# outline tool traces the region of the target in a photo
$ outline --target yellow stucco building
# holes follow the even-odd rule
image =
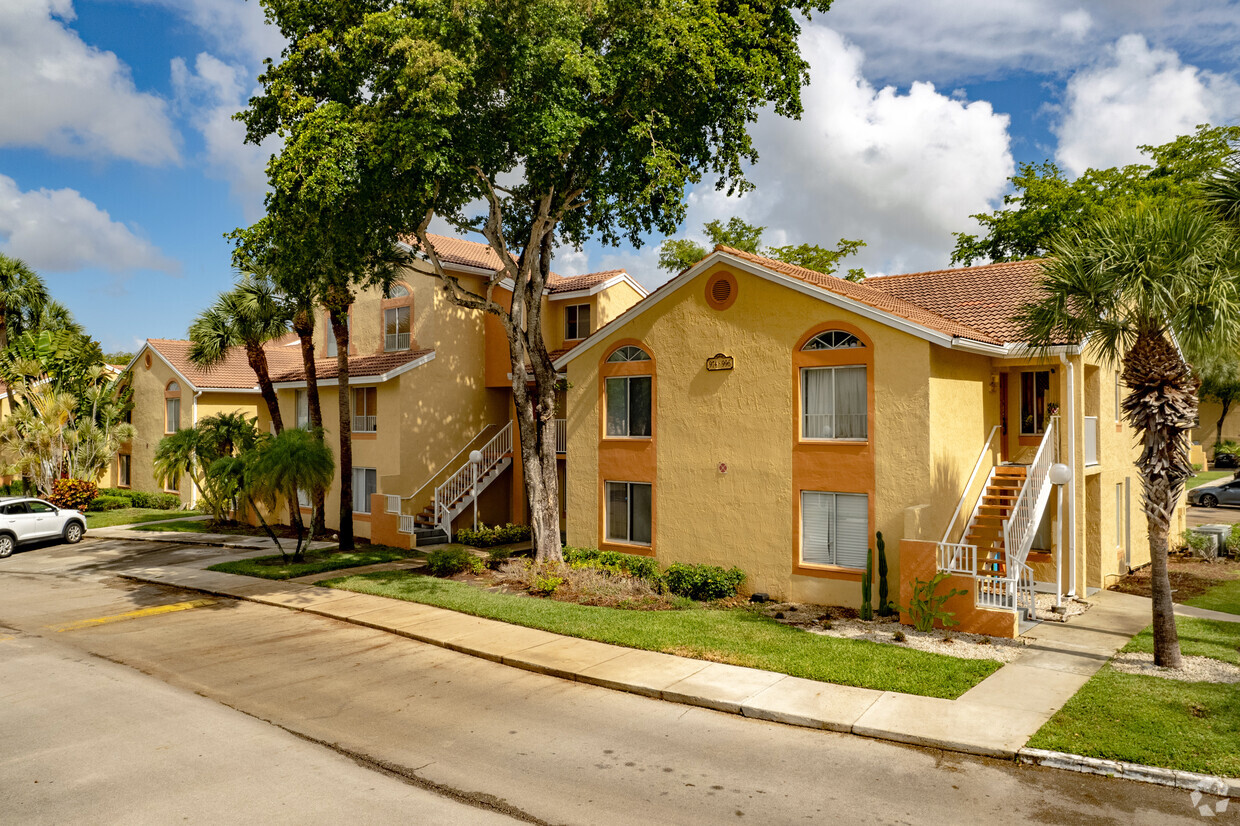
[[[1068,341],[1034,358],[1021,341],[1013,316],[1034,296],[1038,261],[866,279],[857,284],[721,246],[557,361],[567,372],[567,542],[651,555],[665,564],[676,561],[740,566],[748,575],[747,589],[798,602],[859,605],[865,559],[881,530],[886,542],[893,596],[913,578],[945,569],[971,590],[953,606],[978,628],[1011,636],[1034,590],[1082,594],[1149,560],[1131,435],[1120,421],[1118,373]],[[1072,471],[1061,492],[1047,476],[1057,461]]]

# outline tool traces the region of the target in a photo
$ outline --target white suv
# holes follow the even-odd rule
[[[61,537],[66,542],[72,544],[79,542],[87,530],[84,516],[77,510],[59,509],[44,500],[24,497],[0,497],[0,559],[10,556],[18,545]]]

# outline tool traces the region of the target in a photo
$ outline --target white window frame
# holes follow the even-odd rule
[[[385,352],[397,352],[410,350],[411,344],[412,315],[410,306],[384,308],[383,315],[384,347]],[[401,329],[401,319],[402,311],[404,316],[404,330]],[[389,323],[389,314],[394,314],[394,323]],[[394,333],[388,332],[389,328],[395,329]]]
[[[605,541],[612,543],[635,545],[643,547],[651,547],[653,538],[653,512],[654,508],[653,491],[653,484],[646,482],[636,482],[613,480],[606,480],[604,486],[604,533]],[[650,512],[648,516],[651,532],[651,540],[645,542],[632,539],[633,531],[633,498],[632,491],[634,487],[644,487],[650,490],[649,494]],[[611,513],[612,503],[610,493],[612,485],[625,485],[626,529],[626,537],[614,537],[611,533]]]
[[[800,546],[798,550],[799,565],[814,567],[835,567],[853,570],[865,570],[865,556],[869,554],[869,494],[859,493],[803,490],[800,494]],[[830,536],[826,538],[828,562],[821,559],[807,560],[805,554],[808,531],[806,527],[807,497],[830,497],[831,504],[830,525]],[[838,504],[841,497],[846,497],[857,504],[856,500],[860,500],[861,509],[865,514],[865,527],[861,534],[862,546],[860,550],[850,549],[853,556],[860,554],[859,564],[846,564],[840,562],[839,529],[840,522]],[[855,558],[849,562],[859,562]]]
[[[607,438],[651,439],[653,435],[654,403],[653,377],[648,375],[622,376],[608,376],[604,377],[605,396],[603,413],[605,434]],[[643,380],[650,382],[650,406],[648,424],[650,433],[633,435],[633,416],[632,405],[634,397],[630,388],[631,380]],[[624,381],[625,397],[626,406],[625,417],[626,433],[612,433],[611,428],[611,422],[607,412],[609,408],[607,403],[611,390],[612,381]]]
[[[298,488],[297,493],[298,506],[302,509],[312,509],[312,502],[310,494],[308,491]]]
[[[570,305],[565,307],[565,340],[580,340],[590,337],[592,325],[592,315],[590,303]],[[585,315],[584,322],[584,334],[582,329],[583,323],[581,316],[583,311]]]
[[[297,389],[295,392],[295,415],[296,427],[302,429],[308,429],[310,425],[309,410],[309,398],[307,389]]]
[[[867,365],[826,365],[802,367],[800,378],[801,415],[800,419],[801,439],[805,441],[834,441],[865,442],[869,439],[868,416],[869,381]],[[832,433],[839,432],[834,421],[836,416],[847,414],[838,414],[838,394],[835,389],[835,378],[838,372],[844,370],[861,370],[865,383],[862,420],[864,436],[811,436],[805,434],[810,430],[807,426],[808,417],[812,415],[824,415],[832,417]],[[807,375],[817,371],[830,371],[832,376],[832,410],[824,413],[810,413],[807,395]]]
[[[352,406],[352,433],[377,433],[377,389],[373,387],[352,387],[350,391]],[[363,402],[367,397],[368,392],[373,393],[374,405],[373,410]],[[363,401],[362,409],[359,414],[358,400],[359,396]]]
[[[1051,370],[1036,370],[1020,371],[1018,399],[1019,436],[1031,437],[1044,435],[1050,419],[1049,410],[1050,403],[1049,398],[1052,386],[1051,378]],[[1025,384],[1023,376],[1026,372],[1033,375],[1033,389],[1034,397],[1030,402],[1030,408],[1033,412],[1032,430],[1026,430],[1025,415]],[[1037,428],[1037,381],[1040,374],[1047,375],[1047,384],[1042,411],[1042,429]]]
[[[131,454],[118,454],[118,487],[131,487],[132,481],[132,458]]]
[[[327,342],[326,351],[326,356],[333,358],[338,355],[338,349],[329,314],[326,319],[326,338]],[[350,342],[352,342],[351,324],[352,316],[350,311],[346,317],[346,327],[349,337]]]
[[[370,494],[377,493],[377,472],[376,468],[358,467],[353,467],[353,513],[371,514],[370,503]],[[368,485],[367,480],[374,480]],[[369,495],[365,492],[369,490]]]
[[[178,432],[181,428],[180,423],[181,398],[178,397],[174,398],[165,398],[165,433],[170,434]],[[175,417],[172,413],[172,406],[175,405],[176,411]]]

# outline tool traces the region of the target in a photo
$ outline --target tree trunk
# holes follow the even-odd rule
[[[1143,328],[1124,359],[1122,378],[1129,391],[1122,404],[1125,418],[1138,434],[1143,449],[1137,463],[1141,476],[1151,559],[1152,624],[1155,665],[1177,669],[1182,663],[1169,582],[1167,561],[1169,528],[1185,481],[1192,473],[1188,437],[1197,413],[1196,382],[1179,353],[1160,330]]]
[[[1216,424],[1216,441],[1215,448],[1223,441],[1222,433],[1223,425],[1228,413],[1231,402],[1230,398],[1221,398],[1221,414]]]
[[[348,357],[349,337],[347,318],[350,301],[338,301],[329,306],[330,321],[337,346],[339,432],[339,477],[340,481],[339,526],[339,551],[349,551],[354,549],[351,432],[352,428]]]
[[[249,363],[257,376],[261,395],[268,408],[275,434],[283,432],[283,424],[277,397],[270,377],[267,360],[261,344],[246,343],[245,347]]]
[[[298,311],[294,317],[293,326],[299,337],[304,368],[306,373],[308,410],[310,424],[318,438],[323,439],[323,423],[321,406],[318,392],[317,373],[313,343],[313,320],[310,311]],[[325,534],[325,490],[317,490],[312,493],[313,500],[311,533]]]
[[[522,382],[518,385],[515,373],[513,386],[525,490],[530,513],[530,526],[537,561],[562,561],[558,492],[558,477],[555,449],[554,416],[555,389],[553,368],[548,364],[547,371],[551,373],[551,381],[539,382],[536,377],[530,386]]]

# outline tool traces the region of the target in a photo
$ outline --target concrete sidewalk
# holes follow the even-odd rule
[[[1044,623],[1028,634],[1028,650],[954,701],[837,685],[759,670],[584,640],[420,604],[285,581],[269,581],[205,570],[219,558],[174,567],[130,569],[119,573],[129,578],[294,609],[384,631],[519,668],[693,706],[698,706],[765,720],[1010,759],[1055,712],[1135,634],[1149,623],[1148,599],[1104,591],[1090,598],[1095,607],[1069,624]]]
[[[279,549],[269,537],[200,532],[162,531],[136,528],[142,525],[157,525],[161,522],[154,522],[128,526],[114,526],[89,530],[87,536],[94,538],[132,540],[152,542],[169,542],[237,549],[267,550],[275,554]],[[337,542],[319,540],[307,545],[307,550],[335,549]],[[296,539],[281,539],[285,552],[292,552]],[[204,520],[208,517],[189,517],[184,520],[167,520],[174,521]],[[222,560],[214,560],[209,564],[215,564]]]

